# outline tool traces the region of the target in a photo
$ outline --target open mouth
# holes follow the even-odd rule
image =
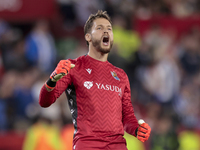
[[[103,44],[107,46],[108,44],[109,46],[109,37],[108,36],[104,36],[103,39]]]

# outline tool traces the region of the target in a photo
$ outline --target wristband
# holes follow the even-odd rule
[[[54,82],[49,78],[46,83],[47,88],[52,89],[56,86],[56,82]]]
[[[135,132],[136,138],[137,136],[138,128],[136,128]]]

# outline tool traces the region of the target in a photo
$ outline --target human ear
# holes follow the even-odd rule
[[[85,36],[85,40],[88,42],[92,41],[91,40],[91,34],[89,33],[88,32]]]

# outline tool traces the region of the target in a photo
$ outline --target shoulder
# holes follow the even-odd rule
[[[82,62],[85,56],[86,55],[81,56],[75,59],[67,59],[71,61],[71,63],[77,65],[77,64]]]
[[[122,69],[113,65],[110,63],[109,64],[112,69],[111,70],[111,74],[115,76],[117,76],[121,79],[119,80],[125,81],[129,80],[127,75],[125,71]]]
[[[110,63],[109,64],[114,71],[119,74],[126,75],[126,72],[122,69],[113,65]]]
[[[78,72],[82,69],[83,69],[83,67],[85,63],[84,64],[85,60],[85,55],[84,55],[82,56],[81,56],[75,59],[67,59],[70,60],[72,64],[75,64],[75,67],[71,70],[74,70],[71,72],[75,72],[73,73]]]

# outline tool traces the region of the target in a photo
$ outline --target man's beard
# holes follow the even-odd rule
[[[97,50],[98,51],[104,54],[105,54],[109,53],[112,47],[113,43],[113,41],[110,41],[110,43],[109,47],[105,48],[104,49],[101,45],[101,40],[97,40],[93,38],[92,40],[92,44]]]

